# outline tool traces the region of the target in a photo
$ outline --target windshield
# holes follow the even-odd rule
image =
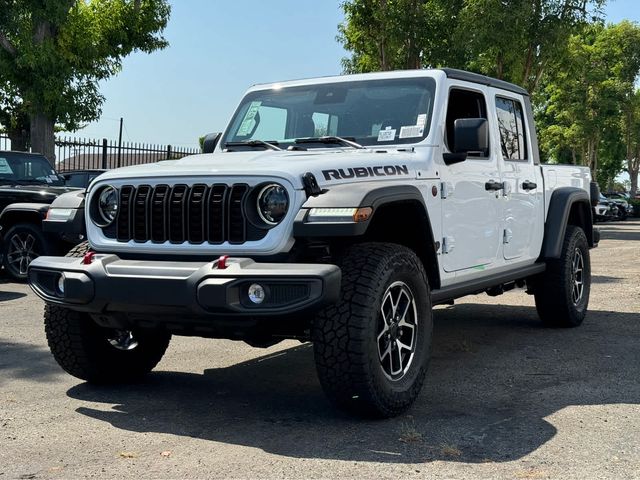
[[[362,145],[381,145],[415,143],[425,138],[429,131],[435,91],[435,81],[430,78],[388,79],[321,84],[257,91],[248,94],[239,106],[221,143],[223,149],[228,147],[227,143],[252,142],[252,146],[259,146],[255,141],[269,142],[283,148],[299,144],[299,148],[323,148],[346,145],[339,142],[330,143],[324,142],[296,144],[297,139],[332,136],[350,140]]]
[[[48,162],[45,157],[29,154],[23,154],[11,152],[0,152],[0,182],[7,183],[43,184],[62,185],[63,182]]]

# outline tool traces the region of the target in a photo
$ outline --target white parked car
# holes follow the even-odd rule
[[[242,340],[263,348],[287,338],[313,342],[318,374],[325,392],[336,405],[360,413],[392,417],[410,406],[420,391],[427,371],[432,334],[432,307],[466,295],[524,287],[533,295],[542,322],[554,327],[576,327],[585,319],[591,286],[589,249],[597,245],[599,235],[593,228],[592,208],[598,199],[587,167],[540,165],[529,95],[516,85],[470,73],[445,69],[330,77],[255,86],[246,93],[224,133],[207,137],[204,154],[178,160],[123,168],[105,173],[83,194],[61,198],[65,206],[53,217],[62,223],[84,209],[88,242],[66,257],[39,257],[30,265],[30,286],[46,301],[45,326],[50,347],[58,363],[69,373],[92,383],[130,381],[150,371],[161,358],[173,334]]]

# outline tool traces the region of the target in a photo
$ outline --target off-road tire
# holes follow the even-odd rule
[[[114,330],[99,326],[88,314],[75,311],[47,303],[44,314],[45,332],[50,349],[57,363],[69,374],[92,383],[126,383],[138,380],[153,369],[162,358],[170,342],[171,335],[162,331],[142,330],[133,330],[132,335],[139,344],[131,350],[120,350],[111,345],[108,339],[114,335]],[[81,257],[90,249],[85,241],[73,248],[66,256]]]
[[[37,254],[36,256],[54,254],[54,248],[47,241],[38,224],[30,223],[21,223],[13,226],[8,230],[2,242],[3,264],[5,272],[14,280],[20,282],[24,282],[28,279],[26,271],[20,272],[20,266],[10,262],[9,253],[12,246],[12,238],[17,235],[19,237],[30,236],[33,240],[33,252]]]
[[[432,314],[429,285],[423,265],[414,252],[403,246],[386,243],[368,243],[354,246],[349,249],[339,263],[342,270],[342,282],[340,298],[337,303],[326,308],[315,317],[312,327],[312,336],[317,372],[324,392],[335,405],[352,413],[365,416],[388,417],[400,414],[412,405],[421,390],[429,363],[432,333]],[[383,296],[393,284],[400,282],[406,284],[415,298],[417,331],[414,356],[403,377],[394,381],[385,376],[379,355],[376,326],[380,320]]]
[[[561,254],[559,259],[555,259],[547,261],[547,270],[535,280],[534,294],[537,311],[540,318],[545,325],[550,327],[565,328],[576,327],[581,325],[586,315],[589,299],[591,280],[590,258],[588,241],[584,232],[580,227],[568,225],[566,231]],[[573,263],[579,250],[583,260],[583,270],[581,276],[583,287],[583,292],[578,302],[574,302],[573,291],[576,280]]]

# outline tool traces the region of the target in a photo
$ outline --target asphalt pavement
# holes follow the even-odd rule
[[[603,241],[592,253],[593,284],[589,316],[581,328],[568,330],[545,329],[538,322],[532,298],[519,290],[494,298],[483,295],[468,297],[449,307],[436,307],[433,356],[425,388],[412,410],[400,417],[382,421],[357,420],[333,409],[324,397],[315,375],[311,346],[289,341],[263,351],[238,342],[175,337],[162,362],[142,384],[117,387],[93,387],[62,372],[48,352],[42,324],[43,303],[24,285],[12,283],[0,275],[0,479],[69,478],[443,478],[569,479],[602,478],[640,479],[640,221],[602,224]]]

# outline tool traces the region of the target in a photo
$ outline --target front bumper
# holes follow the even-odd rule
[[[38,257],[29,265],[29,283],[35,293],[47,302],[64,306],[74,310],[96,314],[118,313],[172,316],[178,321],[181,316],[192,317],[263,316],[288,314],[315,309],[337,300],[340,288],[341,272],[336,265],[307,264],[257,263],[247,258],[228,258],[225,270],[218,268],[218,262],[184,262],[124,260],[113,254],[96,254],[91,263],[85,264],[80,257]],[[249,285],[259,283],[267,294],[261,304],[252,303],[248,295]]]

